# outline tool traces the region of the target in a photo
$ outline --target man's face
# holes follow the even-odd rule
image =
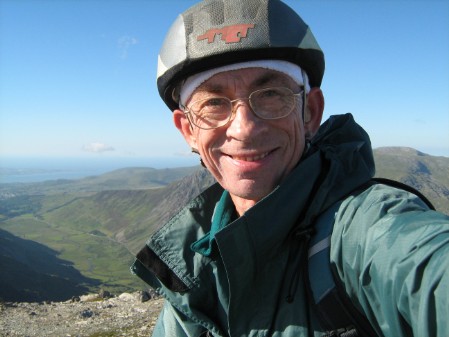
[[[210,130],[204,130],[189,124],[183,112],[179,110],[175,111],[175,122],[192,148],[196,148],[199,152],[204,164],[224,189],[228,190],[240,215],[241,214],[272,191],[295,167],[303,153],[305,146],[305,131],[302,119],[302,98],[298,98],[297,105],[291,114],[284,118],[276,120],[263,120],[257,117],[252,111],[247,100],[238,101],[234,103],[234,114],[230,122],[224,126]],[[276,71],[260,68],[250,68],[219,73],[205,82],[196,90],[187,103],[213,96],[229,97],[229,99],[246,98],[255,90],[270,87],[287,87],[295,93],[300,92],[301,88],[289,76]]]

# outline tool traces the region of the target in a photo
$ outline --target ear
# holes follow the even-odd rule
[[[196,148],[196,136],[194,135],[192,127],[190,121],[189,121],[187,116],[182,110],[178,109],[177,109],[173,111],[173,120],[176,127],[181,133],[191,148]]]
[[[321,124],[322,117],[324,109],[324,99],[323,94],[320,88],[315,87],[310,90],[307,96],[307,104],[305,108],[304,117],[304,127],[307,138],[312,138],[318,130]]]

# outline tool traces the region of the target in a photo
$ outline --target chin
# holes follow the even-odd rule
[[[245,183],[243,184],[237,183],[227,189],[230,194],[247,200],[251,200],[256,202],[262,199],[266,196],[273,191],[274,187],[264,186],[261,188],[255,188],[254,182],[250,183]]]

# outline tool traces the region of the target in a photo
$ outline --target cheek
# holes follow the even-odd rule
[[[200,153],[201,157],[203,161],[210,170],[214,170],[216,163],[215,163],[218,159],[214,158],[219,155],[217,153],[220,146],[220,134],[215,130],[200,130],[195,133],[196,142],[197,148]]]
[[[285,129],[288,136],[288,145],[287,156],[291,156],[291,160],[294,166],[298,162],[303,153],[305,144],[304,126],[299,116],[295,116],[288,124],[288,129]]]
[[[299,115],[295,114],[296,115],[293,115],[291,119],[286,121],[285,129],[291,143],[291,145],[298,145],[304,142],[304,126],[301,119]]]
[[[195,132],[194,133],[195,143],[197,144],[198,148],[201,152],[204,152],[212,146],[214,142],[214,130],[204,130],[196,128]]]

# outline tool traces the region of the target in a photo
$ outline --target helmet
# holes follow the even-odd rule
[[[320,87],[324,71],[324,55],[309,28],[294,10],[279,0],[205,0],[195,5],[179,15],[167,33],[158,58],[157,85],[160,96],[171,110],[178,108],[178,92],[179,84],[188,77],[199,72],[229,64],[240,62],[264,59],[275,59],[288,61],[298,65],[307,73],[311,87]]]

